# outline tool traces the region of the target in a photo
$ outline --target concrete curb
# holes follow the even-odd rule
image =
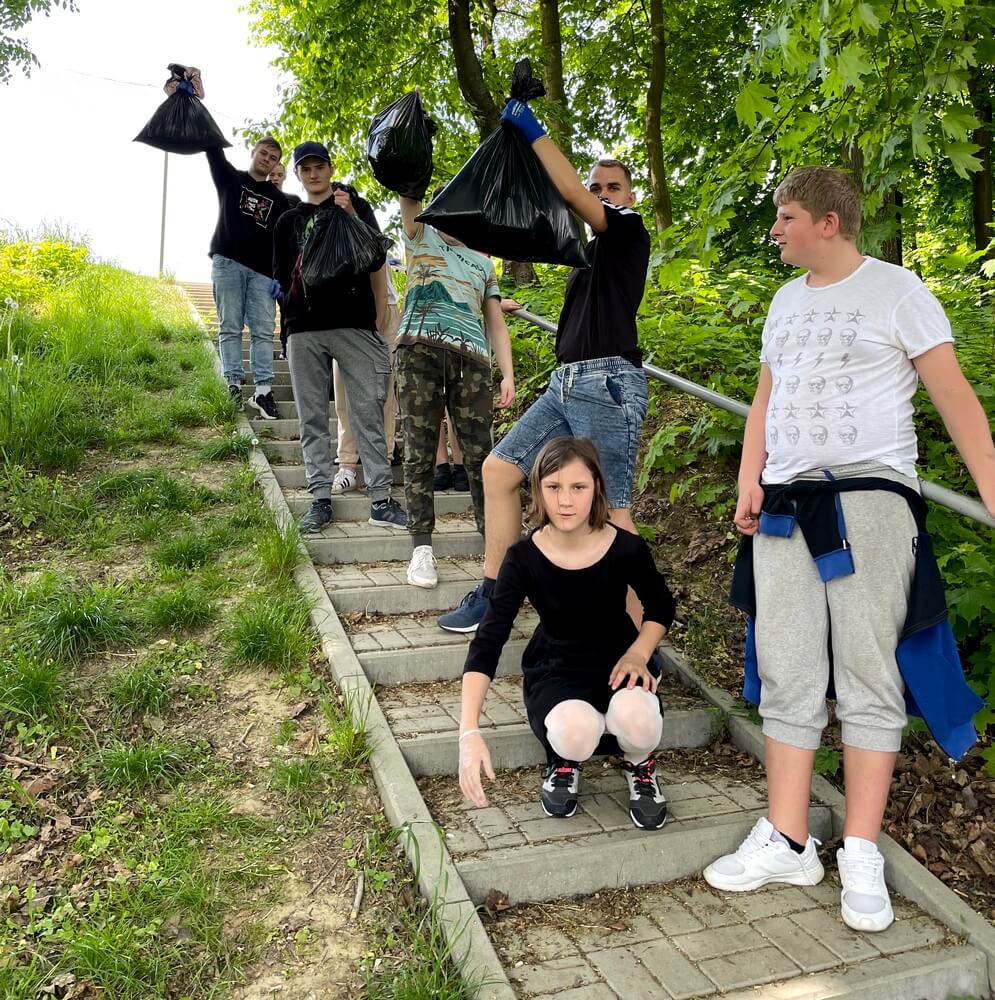
[[[294,581],[312,604],[311,620],[319,635],[324,655],[357,725],[364,725],[372,751],[369,762],[389,823],[402,831],[402,842],[423,897],[435,907],[451,950],[467,979],[484,983],[477,993],[477,1000],[515,1000],[515,994],[447,850],[440,830],[433,820],[341,624],[315,568],[301,544],[301,561],[294,573]],[[294,521],[265,455],[254,448],[248,459],[274,521],[281,527]],[[251,434],[249,422],[241,412],[235,420],[240,431]],[[223,378],[219,358],[208,340],[219,378]],[[206,328],[191,302],[191,312],[206,334]]]
[[[886,874],[889,885],[985,955],[990,989],[995,994],[995,928],[915,859],[888,834],[881,834],[879,848],[886,861]],[[743,710],[728,693],[705,683],[675,648],[665,641],[659,649],[668,665],[690,686],[698,689],[702,696],[722,711],[726,719],[731,738],[735,744],[761,761],[765,758],[764,739],[761,729],[746,718]],[[813,775],[812,790],[814,797],[828,807],[832,816],[832,836],[841,836],[845,815],[845,799],[822,775]]]

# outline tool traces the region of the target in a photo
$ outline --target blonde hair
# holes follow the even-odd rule
[[[253,147],[253,151],[261,146],[267,146],[275,149],[278,155],[282,157],[282,148],[279,142],[271,135],[264,135],[257,141]]]
[[[799,203],[816,221],[831,211],[839,218],[839,234],[848,240],[855,240],[860,230],[861,220],[860,194],[851,176],[839,170],[823,166],[806,166],[791,171],[775,190],[773,196],[774,204],[779,207],[793,201]]]
[[[550,520],[543,502],[541,484],[543,479],[555,473],[574,460],[582,461],[591,473],[594,483],[594,494],[588,521],[590,527],[596,531],[602,529],[608,522],[609,507],[605,484],[596,447],[588,438],[561,437],[554,439],[545,445],[536,458],[530,474],[530,499],[527,515],[528,524],[537,529],[543,528]]]

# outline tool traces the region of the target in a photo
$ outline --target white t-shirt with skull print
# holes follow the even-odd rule
[[[762,481],[782,484],[809,470],[874,460],[914,478],[917,448],[912,401],[919,379],[911,359],[953,338],[950,325],[941,305],[913,272],[868,256],[852,275],[829,286],[811,288],[803,275],[782,286],[774,296],[763,332],[761,360],[771,368],[772,390],[766,414],[767,461]]]

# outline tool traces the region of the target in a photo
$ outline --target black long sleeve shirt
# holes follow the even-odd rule
[[[616,528],[616,537],[604,557],[591,566],[581,569],[564,569],[553,564],[528,537],[510,547],[500,570],[487,611],[470,646],[464,672],[481,672],[493,678],[500,655],[522,603],[527,598],[539,615],[540,623],[523,656],[523,671],[541,661],[547,648],[554,643],[560,656],[573,654],[582,670],[585,664],[605,671],[606,677],[639,633],[626,611],[627,587],[632,586],[644,607],[644,618],[669,628],[674,618],[675,602],[644,541],[639,536]]]
[[[213,181],[217,190],[219,205],[218,221],[211,241],[209,255],[221,254],[263,275],[272,276],[273,236],[277,220],[288,208],[287,198],[268,180],[257,181],[246,171],[238,170],[230,164],[221,149],[208,149],[206,153]]]

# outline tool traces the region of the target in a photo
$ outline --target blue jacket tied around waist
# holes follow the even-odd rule
[[[837,480],[830,478],[825,481],[802,481],[766,487],[758,531],[768,535],[789,538],[798,525],[824,583],[855,572],[840,500],[840,493],[876,489],[897,493],[907,501],[916,522],[915,563],[907,614],[895,654],[904,685],[907,714],[922,718],[938,745],[952,760],[960,759],[977,739],[972,717],[983,707],[983,701],[966,682],[947,613],[942,582],[926,525],[927,505],[919,494],[905,485],[875,476]],[[730,603],[748,614],[743,695],[748,702],[760,704],[760,683],[754,634],[756,610],[752,536],[743,536],[734,569]],[[833,697],[831,674],[827,696]]]

